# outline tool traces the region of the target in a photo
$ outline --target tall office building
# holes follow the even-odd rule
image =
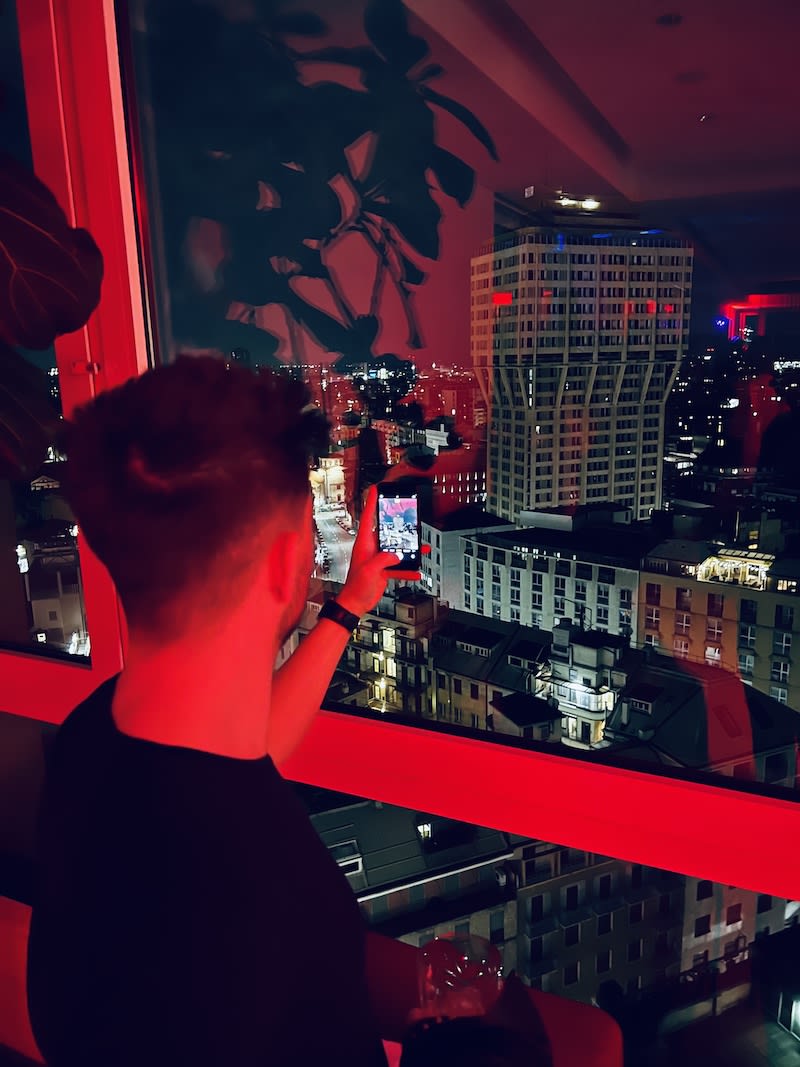
[[[634,518],[646,518],[661,501],[664,407],[686,344],[690,311],[693,249],[684,241],[661,233],[606,227],[602,233],[573,227],[563,230],[536,226],[498,237],[481,248],[471,265],[471,348],[476,377],[490,415],[487,511],[514,522],[521,512],[609,499],[631,506]]]

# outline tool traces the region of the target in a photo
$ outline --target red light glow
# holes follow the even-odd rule
[[[509,292],[494,292],[492,298],[493,306],[508,306],[512,304],[512,294]]]

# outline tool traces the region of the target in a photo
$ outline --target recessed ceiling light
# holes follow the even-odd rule
[[[656,24],[662,27],[674,27],[680,25],[683,20],[683,16],[676,13],[664,13],[655,19]]]

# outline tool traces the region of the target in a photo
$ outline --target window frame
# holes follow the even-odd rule
[[[147,368],[147,349],[135,219],[113,3],[108,0],[83,4],[79,14],[68,0],[26,0],[16,6],[29,132],[35,172],[54,194],[71,224],[89,230],[103,252],[105,266],[101,302],[84,328],[55,340],[55,351],[64,416],[105,389]],[[45,654],[0,650],[2,711],[56,722],[102,682],[122,668],[125,630],[118,598],[106,571],[79,535],[79,555],[92,650],[90,663],[50,658]],[[92,138],[80,136],[91,128]]]
[[[734,788],[726,781],[697,781],[679,770],[655,774],[623,765],[605,766],[589,753],[552,754],[510,739],[501,744],[478,740],[449,725],[410,726],[372,719],[365,713],[321,710],[299,750],[281,768],[286,778],[410,808],[434,813],[599,854],[788,899],[800,898],[800,875],[786,870],[785,843],[800,832],[800,804],[774,789]],[[90,0],[78,6],[69,0],[24,0],[17,8],[34,164],[73,222],[90,230],[104,252],[106,270],[101,304],[85,328],[56,342],[65,414],[96,393],[147,369],[148,311],[141,279],[137,222],[143,215],[141,173],[129,150],[113,0]],[[3,711],[58,724],[76,703],[123,665],[125,629],[114,588],[100,563],[81,545],[87,609],[93,640],[91,667],[52,661],[37,655],[0,652]],[[585,796],[605,797],[587,818]],[[96,375],[81,372],[95,362],[101,367]],[[92,139],[79,135],[91,128]],[[706,826],[718,828],[709,838]]]

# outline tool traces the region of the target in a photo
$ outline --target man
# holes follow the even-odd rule
[[[314,553],[308,459],[323,447],[324,423],[302,384],[276,375],[260,375],[208,358],[182,358],[99,396],[67,425],[64,489],[85,538],[112,575],[125,610],[129,635],[125,668],[73,712],[59,731],[42,804],[40,842],[41,879],[34,908],[29,946],[29,1006],[36,1039],[50,1067],[262,1066],[272,1064],[385,1064],[365,981],[365,933],[355,896],[277,768],[296,747],[317,710],[357,618],[378,601],[397,556],[376,552],[369,495],[345,587],[294,655],[273,675],[276,654],[303,610]]]

